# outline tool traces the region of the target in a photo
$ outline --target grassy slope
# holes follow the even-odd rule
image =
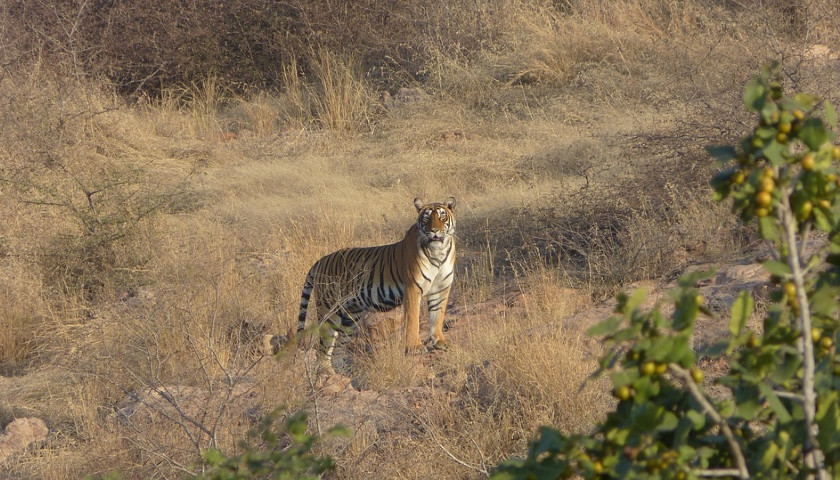
[[[441,54],[424,96],[383,110],[366,103],[362,133],[312,128],[294,106],[303,100],[291,93],[228,100],[211,84],[193,88],[193,103],[128,106],[99,89],[50,75],[44,67],[2,76],[0,96],[13,102],[1,137],[4,182],[0,202],[5,218],[0,228],[0,302],[12,306],[0,312],[0,361],[11,378],[0,389],[0,425],[25,414],[46,418],[52,433],[45,448],[1,467],[12,477],[73,478],[117,468],[130,478],[178,476],[212,440],[194,427],[195,443],[166,420],[114,423],[112,413],[127,393],[176,385],[237,394],[226,414],[203,416],[200,424],[214,429],[217,445],[230,452],[256,416],[280,404],[318,410],[337,398],[301,371],[301,362],[261,358],[255,352],[263,334],[288,330],[295,318],[303,274],[317,257],[342,246],[381,244],[398,240],[413,219],[412,199],[457,196],[461,257],[454,299],[453,351],[425,358],[403,357],[394,335],[350,351],[354,381],[381,398],[422,400],[394,413],[393,433],[359,421],[352,442],[327,445],[339,462],[338,477],[470,478],[521,449],[540,423],[585,430],[609,400],[600,385],[574,395],[598,347],[583,339],[572,315],[631,281],[671,274],[693,260],[730,256],[748,240],[719,207],[711,205],[703,186],[710,170],[701,147],[737,137],[743,127],[738,98],[744,81],[767,59],[783,55],[802,87],[836,99],[837,56],[803,56],[803,37],[770,23],[783,47],[774,51],[765,20],[748,9],[728,11],[700,2],[615,3],[612,7],[581,1],[575,13],[554,16],[511,1],[510,22],[501,41],[469,62]],[[815,29],[813,36],[837,51],[837,31]],[[218,404],[198,401],[212,413]]]

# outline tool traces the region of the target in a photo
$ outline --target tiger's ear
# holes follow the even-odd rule
[[[421,199],[418,197],[414,199],[414,205],[418,211],[418,212],[422,210],[425,205],[425,202]]]
[[[444,204],[448,209],[453,210],[455,206],[456,202],[455,198],[450,196],[444,202]]]

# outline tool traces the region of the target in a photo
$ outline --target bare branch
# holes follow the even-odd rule
[[[692,396],[700,405],[704,413],[713,419],[713,420],[720,428],[729,446],[731,454],[735,462],[737,469],[733,470],[737,478],[747,479],[750,477],[741,446],[728,424],[721,416],[695,383],[689,371],[673,363],[669,365],[669,371],[682,380]]]
[[[811,340],[811,330],[812,326],[808,300],[799,252],[796,246],[796,229],[797,223],[789,199],[791,192],[785,191],[781,198],[781,203],[778,209],[784,235],[783,242],[787,243],[787,263],[791,272],[792,280],[796,287],[796,297],[799,308],[798,322],[800,330],[800,336],[797,340],[797,348],[803,356],[803,367],[802,390],[806,432],[802,453],[805,465],[821,480],[828,480],[829,477],[824,462],[824,455],[819,446],[817,438],[819,428],[815,419],[816,412],[815,367],[813,344]],[[814,478],[814,474],[809,474],[807,478]]]
[[[708,470],[693,470],[691,472],[700,477],[739,477],[740,473],[738,469],[710,469]]]

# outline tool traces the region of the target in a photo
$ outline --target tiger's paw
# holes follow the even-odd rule
[[[450,343],[446,340],[444,339],[440,340],[430,339],[430,343],[431,347],[435,350],[440,350],[445,351],[449,349],[450,347]]]
[[[427,353],[428,351],[427,347],[422,344],[417,344],[417,345],[406,347],[406,354],[409,355],[415,355]]]

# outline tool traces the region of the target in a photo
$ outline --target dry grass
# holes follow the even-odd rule
[[[336,401],[386,399],[388,427],[378,430],[362,415],[351,443],[331,442],[322,447],[340,464],[334,478],[480,478],[501,459],[519,454],[540,424],[556,424],[566,431],[586,431],[610,403],[604,384],[579,385],[592,369],[600,345],[581,336],[591,319],[580,313],[630,282],[668,275],[693,262],[728,257],[751,240],[721,206],[710,204],[706,182],[711,169],[702,147],[738,137],[745,124],[737,108],[743,81],[764,58],[784,57],[791,84],[818,85],[824,95],[837,100],[837,34],[822,13],[813,16],[809,38],[795,25],[775,25],[749,5],[727,8],[706,1],[511,2],[470,2],[476,8],[445,12],[443,4],[429,4],[411,48],[424,63],[414,71],[392,71],[389,78],[411,78],[413,91],[390,91],[391,102],[382,106],[365,58],[317,47],[299,53],[301,62],[285,59],[280,91],[236,90],[212,75],[131,105],[95,79],[54,71],[44,60],[25,62],[10,44],[0,44],[11,67],[0,67],[0,152],[0,372],[15,377],[0,379],[0,425],[27,414],[45,418],[52,432],[45,447],[3,464],[0,477],[61,479],[120,470],[126,478],[180,478],[195,471],[200,451],[214,444],[229,453],[258,418],[277,405],[320,412],[322,420],[339,418],[326,407]],[[453,350],[424,357],[404,357],[399,326],[354,339],[345,350],[346,371],[363,392],[337,394],[307,375],[304,355],[261,356],[263,334],[287,332],[295,326],[304,274],[320,256],[346,246],[381,245],[399,240],[414,220],[413,198],[457,197],[459,262],[451,310]],[[147,399],[147,413],[120,421],[129,393]],[[808,41],[817,41],[829,50],[795,56]],[[162,392],[192,408],[178,413]],[[817,1],[805,5],[815,12],[837,7]]]

